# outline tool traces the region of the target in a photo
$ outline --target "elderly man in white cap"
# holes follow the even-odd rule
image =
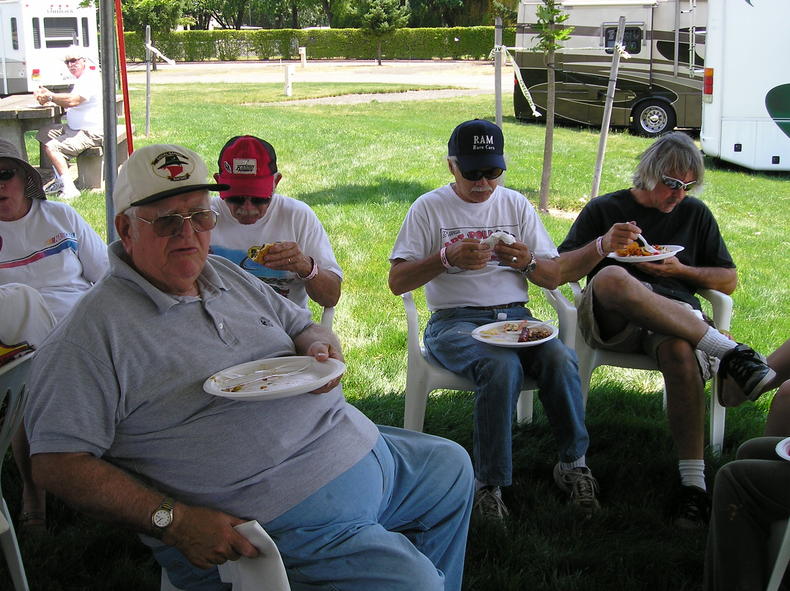
[[[64,56],[64,63],[76,80],[70,92],[55,93],[44,87],[39,87],[34,93],[39,103],[43,105],[51,102],[66,109],[66,123],[50,125],[39,130],[36,139],[41,143],[55,170],[57,177],[54,183],[47,187],[47,191],[53,193],[59,192],[60,199],[71,200],[80,194],[68,172],[68,158],[73,158],[89,148],[102,145],[103,137],[103,115],[101,81],[97,69],[88,63],[83,48],[75,46],[68,49]]]
[[[460,591],[472,493],[472,472],[468,454],[458,445],[439,438],[388,427],[378,427],[346,401],[338,385],[344,366],[338,337],[312,321],[309,313],[226,259],[208,254],[211,231],[218,217],[209,207],[209,190],[227,190],[228,185],[207,183],[208,171],[197,153],[177,145],[150,145],[136,150],[120,170],[113,196],[119,240],[110,245],[110,271],[55,330],[35,358],[31,388],[37,394],[26,417],[35,477],[50,491],[80,509],[142,532],[177,586],[184,589],[223,589],[213,565],[259,553],[233,526],[256,519],[276,541],[293,589]],[[212,395],[203,389],[207,378],[227,368],[260,359],[293,366],[293,355],[304,356],[303,372],[287,381],[303,386],[264,400],[241,399],[231,387]],[[187,567],[181,555],[203,572]]]

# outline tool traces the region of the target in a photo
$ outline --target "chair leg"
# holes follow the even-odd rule
[[[578,365],[581,387],[581,391],[585,408],[587,402],[591,380],[591,376],[595,366],[593,363],[592,354],[588,355],[579,355]]]
[[[711,388],[710,417],[710,445],[712,452],[716,455],[720,455],[723,445],[723,440],[725,428],[726,408],[720,405],[718,399],[718,391],[721,386],[720,380],[718,376],[714,376]]]
[[[517,424],[531,424],[533,419],[534,398],[535,390],[523,390],[520,394],[517,403]]]
[[[407,377],[404,416],[404,428],[419,432],[423,432],[428,393],[428,386],[425,380],[411,378]]]
[[[10,517],[7,505],[4,498],[0,497],[1,503],[0,508],[8,524],[8,529],[0,535],[0,544],[16,591],[29,591],[29,588],[13,524]]]

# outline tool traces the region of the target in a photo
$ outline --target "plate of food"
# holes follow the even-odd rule
[[[634,242],[624,249],[619,249],[607,255],[609,257],[621,262],[649,262],[662,260],[674,256],[681,251],[684,250],[684,246],[674,245],[654,245],[652,246],[660,252],[656,254],[652,253],[636,242]]]
[[[790,461],[790,437],[781,440],[776,446],[776,452],[779,456],[785,460]]]
[[[285,357],[262,359],[237,365],[218,372],[206,379],[203,385],[204,391],[210,394],[236,400],[251,401],[273,400],[290,396],[307,393],[320,387],[343,374],[346,368],[345,364],[338,360],[330,358],[322,362],[310,356],[289,356]]]
[[[526,347],[535,346],[557,337],[560,330],[555,326],[545,322],[533,320],[516,320],[514,321],[501,321],[488,324],[476,328],[471,334],[477,340],[491,345],[507,347]]]

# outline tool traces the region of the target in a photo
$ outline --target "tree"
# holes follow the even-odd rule
[[[122,4],[124,28],[144,33],[146,25],[150,25],[152,32],[170,31],[176,27],[182,14],[184,2],[183,0],[125,0]]]
[[[555,52],[562,47],[561,43],[570,37],[573,27],[563,27],[562,24],[570,17],[560,9],[556,0],[543,0],[543,5],[537,7],[535,28],[538,32],[535,49],[544,52],[547,72],[547,90],[546,123],[543,165],[540,192],[539,209],[545,212],[548,208],[548,195],[550,186],[552,162],[555,107]]]
[[[390,34],[397,29],[403,27],[407,24],[409,17],[409,9],[408,5],[401,5],[399,0],[369,0],[366,11],[363,15],[363,20],[365,27],[369,32],[377,41],[377,57],[378,65],[381,65],[381,50],[383,37]]]

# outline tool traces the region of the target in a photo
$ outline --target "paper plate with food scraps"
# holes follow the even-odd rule
[[[781,440],[776,446],[776,453],[782,458],[790,462],[790,437]]]
[[[684,246],[674,245],[653,245],[660,252],[654,255],[636,243],[634,243],[625,249],[619,249],[607,255],[609,257],[621,262],[649,262],[662,260],[674,256],[681,251],[684,250]]]
[[[540,321],[520,320],[522,321],[501,321],[488,324],[476,328],[470,335],[477,340],[492,345],[506,347],[526,347],[535,346],[557,337],[559,330],[556,326]]]
[[[203,388],[209,394],[237,400],[250,401],[272,400],[307,393],[320,387],[343,374],[346,368],[345,364],[333,358],[321,362],[310,356],[290,356],[286,357],[262,359],[237,365],[218,372],[204,381]]]

